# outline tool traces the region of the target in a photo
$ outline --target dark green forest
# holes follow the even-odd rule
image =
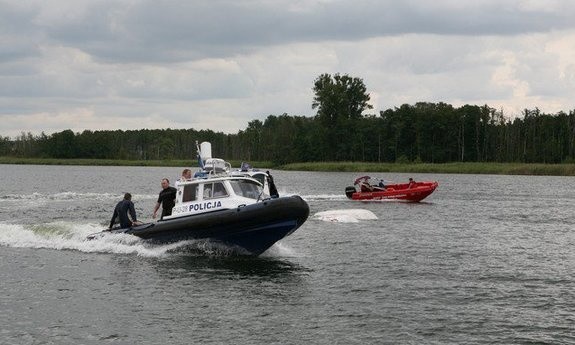
[[[214,156],[229,160],[268,161],[276,163],[344,161],[419,163],[474,162],[569,163],[575,162],[575,110],[546,115],[538,109],[525,109],[521,115],[512,119],[488,105],[466,105],[457,107],[444,103],[426,103],[406,104],[374,114],[361,115],[373,107],[369,104],[370,98],[362,79],[338,74],[323,74],[315,80],[312,108],[318,110],[314,117],[287,115],[269,115],[264,121],[256,120],[250,121],[245,129],[233,134],[196,129],[154,129],[74,132],[70,130],[49,134],[34,135],[26,132],[15,138],[0,137],[0,156],[35,158],[80,158],[138,160],[196,159],[196,142],[211,141]]]

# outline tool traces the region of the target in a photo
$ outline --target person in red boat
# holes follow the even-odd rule
[[[408,189],[410,189],[416,186],[416,182],[411,178],[409,178]]]

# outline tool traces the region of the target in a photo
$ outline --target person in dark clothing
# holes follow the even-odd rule
[[[124,199],[117,203],[112,218],[110,222],[109,229],[112,229],[115,223],[119,222],[121,228],[128,228],[132,226],[138,224],[135,210],[133,202],[131,200],[131,194],[125,192]]]
[[[269,188],[270,196],[272,198],[278,198],[279,196],[279,194],[276,187],[272,176],[269,171],[266,171],[268,184]]]
[[[153,217],[155,220],[157,213],[158,209],[162,206],[162,211],[161,215],[160,220],[167,216],[172,215],[172,209],[175,205],[175,201],[177,189],[169,185],[169,179],[165,178],[161,180],[162,191],[159,194],[159,196],[153,212]]]

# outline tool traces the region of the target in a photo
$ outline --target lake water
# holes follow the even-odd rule
[[[370,174],[388,180],[405,181],[409,178],[439,181],[439,188],[422,203],[377,202],[369,203],[347,201],[343,191],[360,173],[273,172],[280,194],[300,194],[311,207],[310,219],[298,230],[258,258],[228,256],[189,245],[151,246],[136,238],[126,237],[85,242],[84,237],[105,227],[124,192],[132,192],[139,220],[150,221],[162,177],[178,178],[181,168],[32,166],[0,165],[0,344],[494,344],[575,344],[575,194],[573,177],[496,176],[420,174]],[[378,220],[356,219],[351,209],[370,210]],[[342,210],[330,219],[314,217],[319,211]]]

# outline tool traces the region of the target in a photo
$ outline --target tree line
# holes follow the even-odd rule
[[[361,115],[371,107],[368,94],[362,80],[345,75],[321,74],[314,83],[315,96],[311,107],[318,110],[315,116],[269,115],[264,121],[256,120],[250,121],[245,129],[233,134],[227,134],[210,130],[174,129],[96,131],[86,130],[80,133],[66,130],[48,135],[43,133],[37,136],[25,132],[16,138],[0,137],[0,155],[17,157],[123,159],[128,160],[196,159],[196,142],[208,141],[212,143],[213,156],[230,160],[269,161],[279,164],[319,161],[412,162],[436,163],[455,162],[487,162],[570,163],[575,162],[575,111],[546,114],[537,109],[525,109],[521,115],[513,119],[504,116],[503,112],[488,106],[468,105],[457,107],[444,103],[426,103],[406,104],[374,114]]]

